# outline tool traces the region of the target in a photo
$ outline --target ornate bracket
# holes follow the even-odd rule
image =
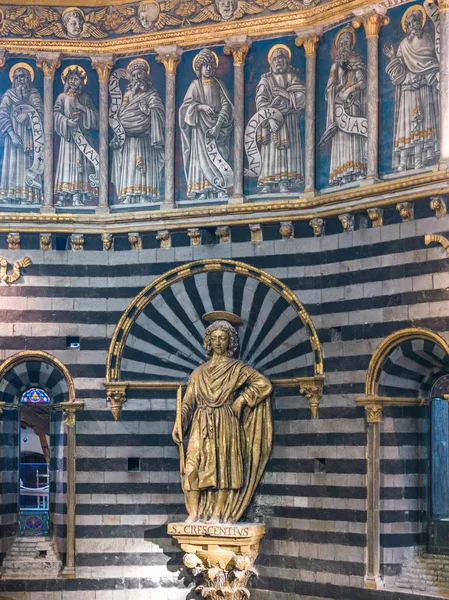
[[[67,401],[69,402],[61,402],[60,405],[64,413],[65,417],[65,422],[68,427],[74,427],[76,423],[76,411],[84,408],[84,402],[78,401],[73,402]]]
[[[33,263],[29,257],[25,257],[13,264],[13,268],[11,272],[7,270],[8,263],[5,258],[0,257],[0,279],[4,281],[8,285],[15,282],[20,278],[21,274],[21,268],[25,268],[31,265]]]
[[[312,416],[313,420],[318,417],[318,409],[320,405],[324,383],[324,375],[315,375],[317,376],[295,378],[293,379],[286,379],[272,380],[272,385],[282,387],[299,386],[300,394],[307,398]]]
[[[107,400],[110,404],[111,410],[115,421],[118,421],[123,406],[126,401],[126,391],[129,385],[129,382],[117,382],[113,383],[104,383],[107,390]]]
[[[365,415],[367,423],[380,423],[382,420],[382,409],[386,406],[421,406],[429,403],[429,399],[423,398],[390,397],[374,396],[365,396],[356,398],[356,405],[365,407]]]

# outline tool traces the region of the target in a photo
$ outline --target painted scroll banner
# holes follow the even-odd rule
[[[424,1],[423,5],[424,9],[427,15],[432,21],[434,25],[435,31],[435,52],[438,59],[440,61],[440,47],[441,43],[440,36],[440,12],[438,4],[435,2]]]
[[[78,125],[77,127],[72,130],[72,136],[75,143],[78,148],[82,153],[93,165],[95,169],[95,173],[89,175],[90,185],[94,188],[99,188],[99,157],[98,153],[90,144],[87,140]]]
[[[206,131],[206,149],[211,161],[220,174],[221,178],[216,177],[212,184],[217,188],[224,191],[233,185],[233,171],[231,167],[220,153],[217,144],[216,139],[210,135],[210,131]]]
[[[346,133],[364,136],[367,137],[368,131],[368,121],[366,117],[356,116],[349,115],[345,110],[344,103],[338,100],[336,96],[335,101],[334,115],[335,121],[331,123],[323,134],[318,144],[320,146],[324,145],[329,140],[332,138],[338,129]]]
[[[33,140],[33,161],[31,166],[26,170],[25,177],[26,186],[41,190],[42,186],[41,178],[44,167],[43,161],[44,143],[43,124],[40,116],[36,109],[27,104],[20,104],[14,111],[14,118],[22,114],[27,114],[30,122],[30,128],[32,132]]]
[[[128,79],[128,75],[126,69],[118,69],[111,74],[109,82],[109,91],[111,99],[111,102],[109,110],[109,124],[114,133],[114,139],[116,142],[118,147],[122,147],[124,144],[126,136],[123,126],[118,118],[118,112],[122,104],[123,98],[119,83],[120,79]]]
[[[267,107],[262,109],[253,115],[246,126],[244,139],[245,145],[245,150],[248,160],[248,168],[245,168],[244,173],[245,177],[259,177],[261,169],[261,156],[259,148],[257,144],[257,133],[259,128],[271,120],[275,121],[279,128],[283,121],[283,117],[280,111],[275,108]]]

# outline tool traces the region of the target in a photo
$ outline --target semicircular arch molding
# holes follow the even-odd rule
[[[187,379],[193,369],[205,359],[202,341],[205,327],[201,316],[208,311],[225,310],[238,314],[244,323],[239,328],[241,358],[274,379],[323,376],[323,354],[316,330],[308,313],[293,291],[271,274],[242,262],[224,259],[208,259],[191,262],[171,270],[154,280],[137,295],[123,314],[115,330],[111,343],[107,361],[106,382],[141,381],[182,381]]]
[[[371,358],[366,377],[365,394],[368,397],[380,396],[385,397],[419,397],[424,392],[430,389],[432,381],[442,373],[449,371],[449,344],[439,335],[429,329],[421,328],[406,328],[393,333],[383,340],[379,345]]]
[[[34,386],[44,389],[56,404],[63,402],[75,402],[75,389],[73,380],[66,366],[51,354],[44,351],[21,351],[6,359],[0,366],[0,395],[7,404],[17,401],[18,397],[28,388]]]

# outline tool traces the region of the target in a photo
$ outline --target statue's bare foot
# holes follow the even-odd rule
[[[220,519],[219,516],[213,514],[207,521],[207,524],[215,524],[220,523]]]
[[[196,514],[191,514],[193,515],[189,515],[185,522],[188,523],[193,523],[198,521],[198,515]]]

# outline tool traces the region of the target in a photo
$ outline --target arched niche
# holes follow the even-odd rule
[[[379,588],[383,586],[381,567],[383,556],[383,547],[380,537],[387,532],[381,520],[383,505],[381,498],[382,476],[381,466],[384,449],[381,444],[382,422],[391,416],[383,414],[385,408],[396,407],[416,407],[418,418],[412,433],[401,429],[398,434],[411,433],[419,437],[422,442],[417,450],[417,460],[428,459],[428,415],[423,412],[431,400],[430,392],[434,383],[449,370],[449,344],[438,334],[428,329],[411,327],[394,332],[385,338],[376,349],[370,361],[367,372],[365,386],[365,395],[356,399],[357,405],[364,407],[367,424],[367,557],[365,587]],[[421,478],[420,485],[425,496],[428,485],[428,471],[420,474]],[[395,559],[399,564],[404,560],[399,547],[394,549]],[[416,508],[416,512],[422,509],[417,498],[416,507],[410,506],[410,510]],[[425,539],[426,531],[421,531],[417,538]]]
[[[107,394],[114,417],[118,419],[128,391],[134,389],[175,389],[186,384],[189,374],[205,357],[202,342],[205,326],[201,318],[204,313],[215,310],[226,310],[234,312],[242,318],[243,324],[239,329],[242,359],[264,373],[278,386],[299,388],[301,394],[307,397],[314,418],[316,417],[323,386],[323,358],[321,346],[311,318],[295,294],[279,280],[268,273],[245,263],[221,259],[209,259],[192,262],[176,268],[155,279],[136,296],[122,316],[114,332],[107,359],[106,382]]]
[[[17,507],[17,430],[19,403],[22,393],[32,387],[41,388],[52,398],[54,416],[51,435],[54,447],[53,467],[54,477],[52,495],[52,505],[53,535],[57,549],[65,558],[62,576],[73,577],[75,573],[75,499],[76,411],[83,408],[84,404],[76,400],[73,380],[67,368],[51,354],[41,351],[23,351],[13,355],[0,364],[0,427],[3,450],[1,457],[3,463],[1,471],[2,483],[2,554],[7,551],[17,533],[18,512]]]

